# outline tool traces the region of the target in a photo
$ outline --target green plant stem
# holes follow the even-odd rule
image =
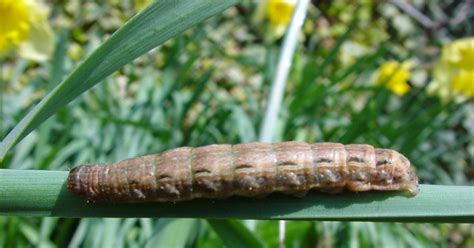
[[[267,108],[265,112],[260,132],[260,141],[265,142],[272,142],[276,141],[275,132],[277,128],[278,117],[283,99],[284,95],[284,92],[294,55],[297,45],[297,38],[302,28],[306,16],[309,0],[299,0],[295,10],[281,49],[279,59],[268,100]]]
[[[303,198],[274,194],[268,197],[259,199],[235,197],[224,200],[212,200],[200,199],[186,202],[170,203],[133,203],[88,202],[68,192],[65,184],[68,173],[63,171],[16,170],[0,169],[0,215],[19,216],[97,217],[170,217],[215,218],[264,219],[306,219],[352,221],[385,221],[408,222],[474,222],[474,186],[457,186],[421,185],[419,194],[414,197],[409,197],[393,192],[371,192],[357,193],[349,192],[335,195],[312,192]]]

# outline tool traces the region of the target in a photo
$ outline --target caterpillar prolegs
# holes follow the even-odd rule
[[[274,144],[254,143],[231,145],[210,145],[196,148],[184,147],[173,149],[157,155],[149,155],[109,164],[95,164],[78,166],[70,171],[67,184],[69,190],[92,201],[104,200],[125,202],[166,201],[182,201],[197,198],[226,198],[234,195],[248,197],[263,196],[276,192],[302,196],[312,189],[336,193],[346,189],[357,192],[370,190],[391,191],[404,191],[414,195],[418,193],[418,179],[408,159],[396,151],[388,149],[377,149],[369,145],[361,144],[345,145],[337,143],[320,143],[310,144],[303,142],[292,141]]]

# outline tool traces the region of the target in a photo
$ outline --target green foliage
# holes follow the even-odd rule
[[[174,1],[157,1],[128,22],[116,32],[84,61],[61,83],[56,87],[35,106],[5,138],[0,145],[0,160],[2,160],[10,148],[59,109],[124,65],[167,40],[205,19],[237,3],[237,1],[191,1],[178,0]]]
[[[264,247],[262,241],[258,238],[244,226],[241,222],[234,220],[216,220],[212,219],[207,221],[216,233],[217,232],[220,237],[225,244],[230,247],[254,247],[252,248]]]
[[[93,1],[84,6],[71,1],[54,6],[52,19],[59,38],[56,45],[56,52],[49,64],[35,64],[13,58],[3,61],[2,112],[0,130],[2,139],[18,123],[28,110],[68,74],[81,76],[72,81],[71,76],[63,82],[78,82],[71,85],[75,96],[61,93],[57,103],[43,109],[39,120],[44,120],[56,110],[60,110],[40,126],[40,121],[18,127],[8,142],[2,144],[2,154],[6,156],[0,168],[19,169],[66,170],[81,163],[114,161],[185,145],[194,146],[215,143],[236,143],[256,140],[280,44],[261,44],[262,34],[256,33],[248,15],[253,9],[249,1],[185,32],[106,77],[122,65],[164,41],[163,39],[131,36],[123,37],[122,44],[133,53],[125,53],[121,50],[113,57],[102,57],[111,43],[86,59],[98,46],[97,40],[103,40],[135,13],[129,1],[99,4]],[[284,101],[277,137],[281,140],[329,141],[367,143],[401,150],[412,161],[423,183],[472,185],[474,134],[474,106],[472,102],[458,103],[444,103],[424,91],[431,78],[414,81],[413,90],[402,98],[370,83],[370,76],[379,64],[388,59],[403,59],[415,55],[419,60],[418,70],[424,70],[436,59],[437,39],[431,40],[422,35],[402,37],[380,45],[372,45],[372,49],[348,63],[341,63],[345,45],[365,39],[359,23],[343,27],[336,36],[320,38],[314,20],[322,20],[312,11],[306,24],[312,28],[297,51]],[[160,244],[171,244],[173,235],[180,235],[178,246],[221,247],[231,239],[248,238],[248,232],[254,234],[249,240],[259,240],[269,247],[278,246],[278,223],[274,221],[222,221],[218,225],[200,220],[178,219],[89,219],[0,217],[0,246],[98,246],[102,247],[145,246],[155,247]],[[286,231],[286,247],[314,247],[351,246],[418,247],[473,246],[472,224],[414,224],[306,221],[288,221]],[[159,22],[149,16],[150,25],[139,33],[149,32],[174,21]],[[462,30],[469,30],[469,21],[448,34],[457,37],[463,36]],[[173,35],[189,26],[181,23],[171,24]],[[200,10],[182,1],[174,1],[188,11]],[[8,148],[29,131],[33,131],[7,153]],[[78,67],[82,59],[84,64],[99,63],[107,68],[93,65]],[[190,1],[199,6],[216,1]],[[146,13],[158,13],[156,8],[149,8]],[[388,31],[395,29],[388,20]],[[204,14],[200,13],[192,18],[204,18]],[[137,17],[128,27],[138,24]],[[90,88],[82,97],[76,95]],[[369,31],[366,38],[377,34]],[[438,11],[436,7],[429,7],[429,11]],[[167,1],[157,1],[155,7]],[[60,108],[67,102],[72,102],[65,108]],[[118,42],[118,37],[108,41]],[[114,63],[111,67],[103,61]],[[459,210],[453,207],[452,214]]]

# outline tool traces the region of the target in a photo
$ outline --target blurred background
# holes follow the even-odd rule
[[[298,140],[313,142],[365,143],[399,150],[412,161],[423,184],[474,185],[474,2],[469,0],[353,1],[338,0],[324,1],[312,0],[294,57],[274,137],[275,141]],[[61,110],[18,144],[1,164],[0,168],[55,170],[67,170],[78,164],[94,162],[111,162],[182,146],[198,146],[216,143],[241,143],[257,141],[283,40],[296,0],[267,0],[263,1],[245,1],[193,28],[128,64]],[[0,103],[0,139],[4,137],[34,105],[116,30],[152,1],[115,0],[111,1],[0,1],[0,64],[1,68]],[[170,234],[181,239],[184,247],[222,247],[224,242],[205,220],[181,219],[83,219],[8,217],[0,216],[0,247],[27,246],[54,247],[122,247],[160,246]],[[418,224],[300,221],[287,221],[285,245],[290,247],[474,247],[474,227],[468,224]],[[278,247],[278,221],[241,221],[269,247]],[[185,227],[178,233],[170,232],[177,227]]]

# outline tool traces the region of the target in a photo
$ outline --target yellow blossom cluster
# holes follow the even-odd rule
[[[466,98],[474,96],[474,37],[464,38],[447,44],[443,46],[441,57],[433,72],[433,80],[430,84],[429,88],[429,92],[438,94],[444,99],[449,99],[453,97],[457,97]]]
[[[296,0],[268,0],[267,5],[267,13],[269,21],[274,25],[284,25],[286,26],[290,21],[292,17],[293,10],[295,6],[296,2]]]
[[[269,29],[265,31],[265,39],[270,42],[276,39],[280,38],[285,34],[287,27],[291,20],[295,6],[296,6],[297,0],[263,0],[259,2],[253,18],[256,25],[262,25],[266,19],[269,24]]]
[[[428,93],[438,95],[444,100],[449,100],[454,98],[457,100],[463,100],[474,96],[474,37],[461,39],[448,43],[443,46],[441,56],[433,71],[433,80],[428,87]],[[388,61],[381,65],[374,75],[374,81],[378,84],[383,85],[396,94],[401,96],[407,93],[410,89],[408,82],[411,76],[410,70],[413,66],[413,62],[406,62]]]
[[[375,74],[375,82],[380,85],[383,85],[390,90],[396,94],[400,96],[405,95],[411,88],[408,82],[409,78],[410,80],[411,73],[410,71],[413,66],[413,63],[409,61],[401,63],[397,61],[392,60],[384,63],[381,66]]]

